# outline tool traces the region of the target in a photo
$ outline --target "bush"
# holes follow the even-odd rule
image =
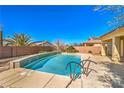
[[[92,51],[89,51],[87,52],[92,54]]]
[[[80,52],[73,47],[74,46],[70,46],[64,50],[69,53],[73,53]]]

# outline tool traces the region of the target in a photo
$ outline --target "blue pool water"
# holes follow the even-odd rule
[[[45,72],[57,74],[62,75],[69,75],[70,71],[69,73],[69,69],[66,70],[66,65],[71,62],[74,61],[72,62],[80,63],[80,57],[79,56],[69,55],[59,54],[55,54],[57,55],[52,55],[43,57],[39,59],[29,63],[30,64],[26,64],[26,65],[22,67],[35,70]],[[76,71],[78,74],[80,72],[80,68],[77,68]]]

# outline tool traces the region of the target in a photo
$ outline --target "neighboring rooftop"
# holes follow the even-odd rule
[[[31,43],[31,46],[37,46],[35,45],[44,46],[55,46],[53,44],[47,41],[39,41]]]
[[[100,44],[101,42],[101,40],[99,38],[93,37],[89,39],[88,40],[88,41],[84,43],[87,44]]]

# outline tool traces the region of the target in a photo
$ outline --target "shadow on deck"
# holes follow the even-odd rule
[[[100,76],[98,78],[99,81],[103,82],[105,87],[121,88],[123,88],[124,86],[124,64],[120,64],[110,63],[108,64],[104,64],[107,69],[108,69],[107,72]]]

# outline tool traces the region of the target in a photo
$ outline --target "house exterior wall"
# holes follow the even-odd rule
[[[120,51],[121,57],[124,57],[124,36],[122,37],[120,37],[120,43],[121,43],[120,47]]]
[[[114,31],[99,38],[103,41],[101,42],[108,42],[108,40],[112,40],[111,43],[111,47],[108,48],[110,52],[112,49],[112,60],[116,62],[123,61],[122,58],[123,60],[124,56],[121,55],[124,54],[124,27],[117,29]],[[123,40],[123,44],[122,42]]]
[[[107,43],[107,56],[112,56],[112,42],[108,42],[110,43]]]

